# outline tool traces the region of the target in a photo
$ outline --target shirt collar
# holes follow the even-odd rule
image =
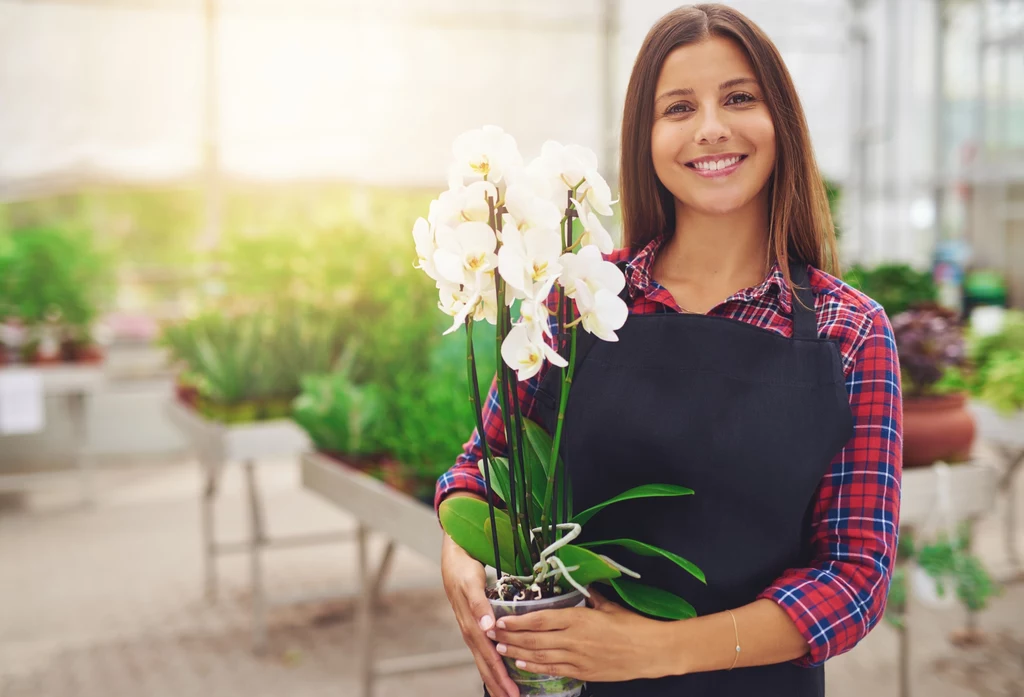
[[[666,241],[666,237],[662,235],[654,238],[631,258],[626,267],[626,284],[629,295],[635,297],[648,294],[653,288],[655,282],[651,274],[656,257]],[[786,282],[780,266],[775,262],[762,282],[754,286],[738,291],[726,301],[749,302],[762,298],[770,292],[776,292],[781,310],[787,313],[792,312],[792,290]]]

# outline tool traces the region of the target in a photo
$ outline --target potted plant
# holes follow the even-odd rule
[[[454,318],[449,333],[464,327],[471,402],[478,430],[484,433],[472,329],[480,322],[495,326],[498,386],[509,457],[494,457],[484,440],[484,456],[478,465],[489,494],[486,501],[468,497],[448,497],[438,510],[441,524],[451,538],[477,560],[495,568],[497,581],[486,590],[497,617],[584,604],[593,583],[609,584],[631,607],[655,617],[678,619],[694,616],[694,610],[684,599],[634,580],[639,576],[601,552],[619,546],[643,555],[661,557],[704,581],[703,573],[686,559],[641,541],[622,539],[577,544],[583,525],[608,506],[627,499],[682,496],[694,493],[685,487],[656,484],[637,487],[584,511],[573,511],[570,481],[560,455],[561,428],[575,364],[576,337],[581,328],[604,340],[612,340],[629,312],[618,294],[625,281],[619,268],[601,258],[613,245],[598,216],[612,214],[610,189],[598,171],[595,154],[579,146],[545,142],[541,156],[525,167],[512,137],[498,128],[490,126],[460,135],[453,145],[455,160],[449,172],[449,187],[431,206],[428,219],[419,218],[413,230],[419,267],[437,283],[440,309]],[[545,360],[562,370],[562,388],[556,432],[549,433],[520,413],[516,382],[536,375]],[[509,673],[524,695],[579,695],[583,686],[579,680],[526,673],[506,658]],[[567,338],[569,356],[560,355],[545,339],[550,312],[545,301],[557,286],[558,336]]]
[[[964,334],[955,312],[934,304],[924,304],[896,315],[892,321],[900,362],[903,393],[904,467],[928,466],[938,461],[958,462],[968,459],[975,435],[974,419],[966,408],[966,384],[964,374],[967,364]]]
[[[883,307],[887,315],[892,318],[918,304],[937,302],[938,291],[931,274],[926,271],[919,271],[906,264],[883,264],[870,268],[859,265],[852,266],[844,276],[844,280],[876,301]]]

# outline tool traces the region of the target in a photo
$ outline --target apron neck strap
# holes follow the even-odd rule
[[[793,295],[792,308],[793,332],[793,339],[818,339],[816,312],[814,308],[814,296],[810,284],[806,264],[795,260],[790,263],[790,272]]]

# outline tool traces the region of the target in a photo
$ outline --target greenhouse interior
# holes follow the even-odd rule
[[[468,294],[445,299],[441,252],[423,257],[421,231],[441,250],[434,226],[467,134],[505,133],[528,161],[550,151],[549,141],[580,146],[598,163],[585,174],[619,200],[624,109],[634,64],[652,26],[681,3],[662,0],[518,0],[512,4],[464,0],[0,0],[0,697],[478,696],[484,682],[445,587],[441,564],[445,538],[434,495],[482,420],[492,377],[515,374],[501,327],[511,311]],[[877,303],[892,323],[902,382],[898,547],[885,553],[890,574],[871,590],[878,614],[862,618],[864,640],[826,661],[825,686],[830,696],[1024,696],[1024,0],[728,0],[774,42],[795,85],[834,222],[841,283]],[[552,458],[535,462],[549,485],[533,498],[522,438],[498,470],[481,461],[475,476],[511,509],[554,502],[550,539],[542,523],[521,546],[568,545],[556,527],[559,495],[561,424],[539,437]],[[576,230],[623,247],[623,213],[613,199],[602,228],[600,187],[566,184],[588,201],[565,203],[570,254]],[[513,236],[492,204],[455,214],[486,231],[503,278],[509,242],[533,239],[523,222]],[[505,556],[491,507],[480,538],[496,567]],[[843,504],[843,516],[868,515],[854,502]],[[708,530],[683,530],[679,547]],[[584,312],[580,335],[598,320]]]

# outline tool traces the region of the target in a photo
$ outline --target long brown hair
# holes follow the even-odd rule
[[[649,31],[636,59],[626,93],[621,142],[620,193],[624,244],[637,251],[658,235],[672,235],[675,224],[674,198],[657,177],[652,160],[651,147],[656,84],[665,59],[675,48],[715,37],[731,39],[746,52],[763,91],[776,133],[776,163],[768,182],[770,210],[769,247],[789,283],[789,260],[797,260],[834,273],[838,268],[835,235],[826,190],[814,158],[808,128],[792,79],[775,45],[753,22],[736,10],[718,3],[681,7],[663,16]]]

